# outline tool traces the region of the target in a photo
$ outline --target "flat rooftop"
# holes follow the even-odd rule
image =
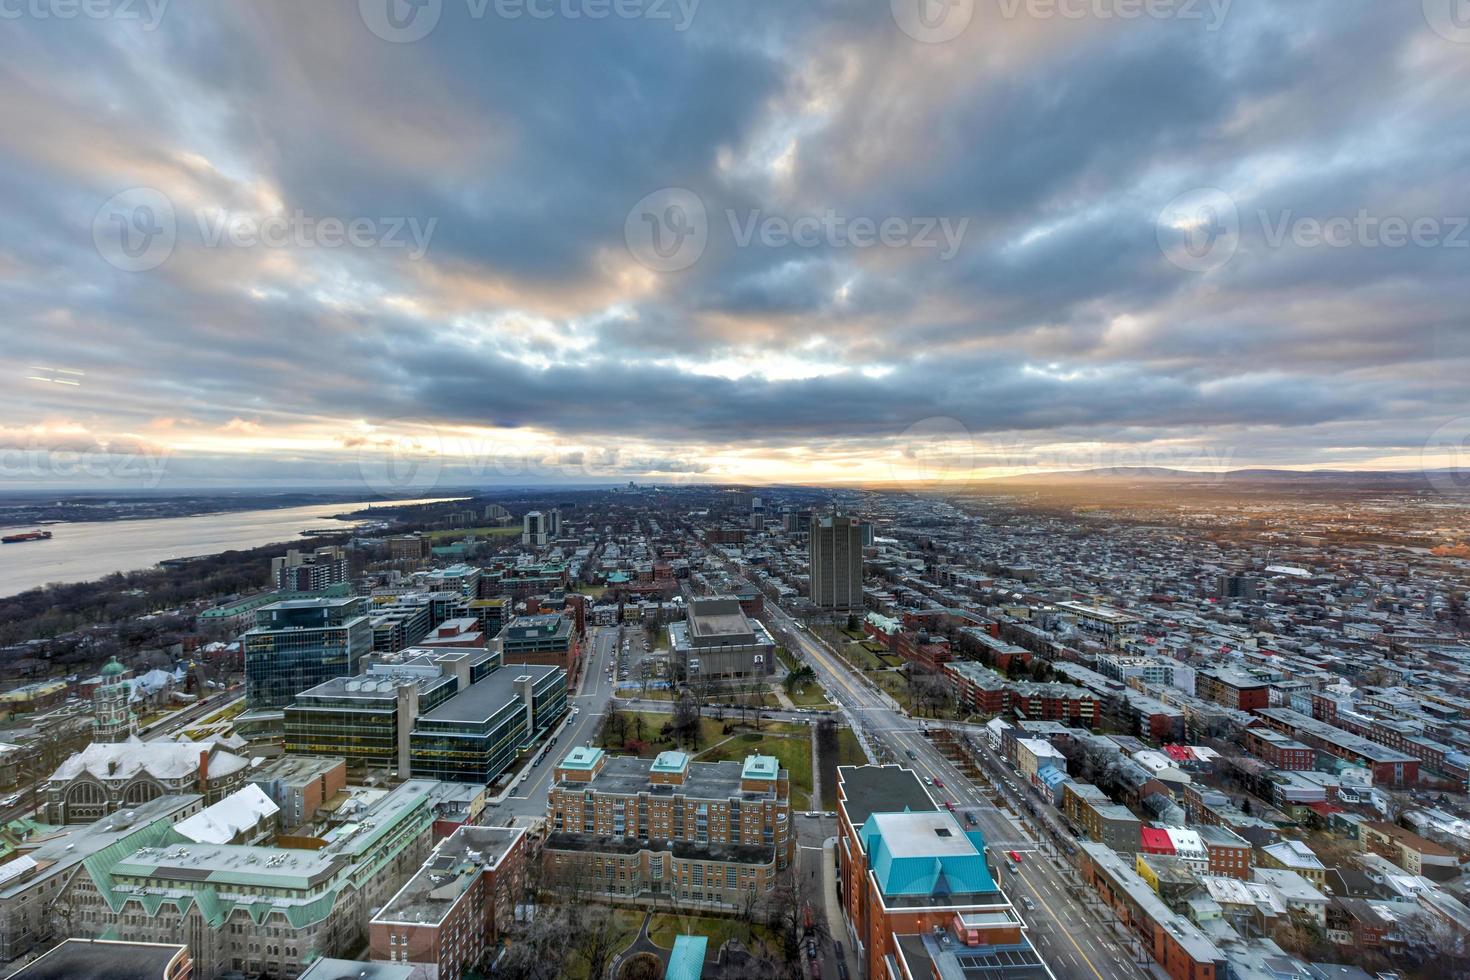
[[[844,797],[842,804],[853,827],[860,827],[873,812],[892,813],[906,811],[935,811],[937,807],[917,775],[911,770],[894,765],[884,766],[843,766],[838,769],[839,784]]]
[[[516,685],[519,679],[529,677],[534,687],[552,674],[561,672],[561,668],[551,665],[527,665],[511,664],[494,671],[420,717],[424,720],[440,722],[484,722],[520,698]]]
[[[717,800],[736,798],[753,800],[772,798],[773,791],[751,792],[742,789],[743,762],[735,761],[709,762],[692,762],[688,764],[687,775],[682,785],[653,784],[650,779],[653,762],[633,756],[612,756],[590,782],[562,781],[559,785],[562,790],[572,792],[587,789],[600,793],[634,796],[640,793]]]
[[[76,980],[105,977],[109,980],[162,980],[170,963],[188,950],[185,945],[143,943],[69,938],[16,972],[8,975],[7,980]]]
[[[455,831],[434,850],[421,868],[374,917],[375,922],[434,924],[440,923],[453,906],[484,870],[494,870],[526,832],[524,828],[465,826]]]
[[[946,811],[879,813],[872,815],[871,819],[882,834],[891,855],[896,858],[921,857],[966,856],[980,853],[974,843],[960,830],[954,818]]]

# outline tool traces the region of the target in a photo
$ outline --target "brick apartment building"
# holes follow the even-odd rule
[[[773,890],[778,873],[791,864],[796,849],[791,817],[789,775],[774,757],[749,755],[743,762],[692,762],[684,752],[664,752],[652,761],[626,756],[609,756],[600,749],[578,747],[557,763],[548,802],[548,837],[544,847],[549,873],[584,874],[583,890],[630,902],[672,901],[676,906],[727,909],[739,906],[752,891],[763,897]]]
[[[1270,686],[1268,681],[1241,670],[1227,667],[1203,668],[1196,673],[1196,696],[1237,710],[1252,711],[1268,707],[1270,703]]]
[[[372,919],[368,929],[371,960],[432,966],[439,980],[459,980],[499,943],[501,932],[514,914],[515,903],[523,888],[527,848],[525,828],[464,826],[438,844],[422,867]]]

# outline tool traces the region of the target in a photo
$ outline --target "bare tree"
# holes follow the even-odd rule
[[[607,906],[586,904],[572,912],[572,928],[569,933],[576,955],[586,964],[588,980],[603,980],[615,956],[627,943],[627,938],[623,933],[614,914]]]

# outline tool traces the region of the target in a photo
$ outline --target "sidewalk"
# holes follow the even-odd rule
[[[835,856],[836,838],[828,838],[823,845],[823,876],[824,908],[827,919],[829,935],[833,940],[842,942],[849,977],[861,977],[860,965],[855,957],[855,946],[847,930],[837,892]]]

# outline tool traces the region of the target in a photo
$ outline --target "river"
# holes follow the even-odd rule
[[[54,534],[52,540],[0,545],[0,596],[9,596],[49,583],[92,581],[114,572],[147,569],[166,559],[208,555],[230,550],[250,549],[277,542],[292,543],[300,540],[300,531],[321,528],[352,528],[355,522],[337,520],[331,516],[367,508],[369,503],[343,503],[233,512],[173,518],[54,524],[44,526]],[[373,501],[373,507],[432,501]],[[6,533],[34,529],[28,527],[7,529]]]

